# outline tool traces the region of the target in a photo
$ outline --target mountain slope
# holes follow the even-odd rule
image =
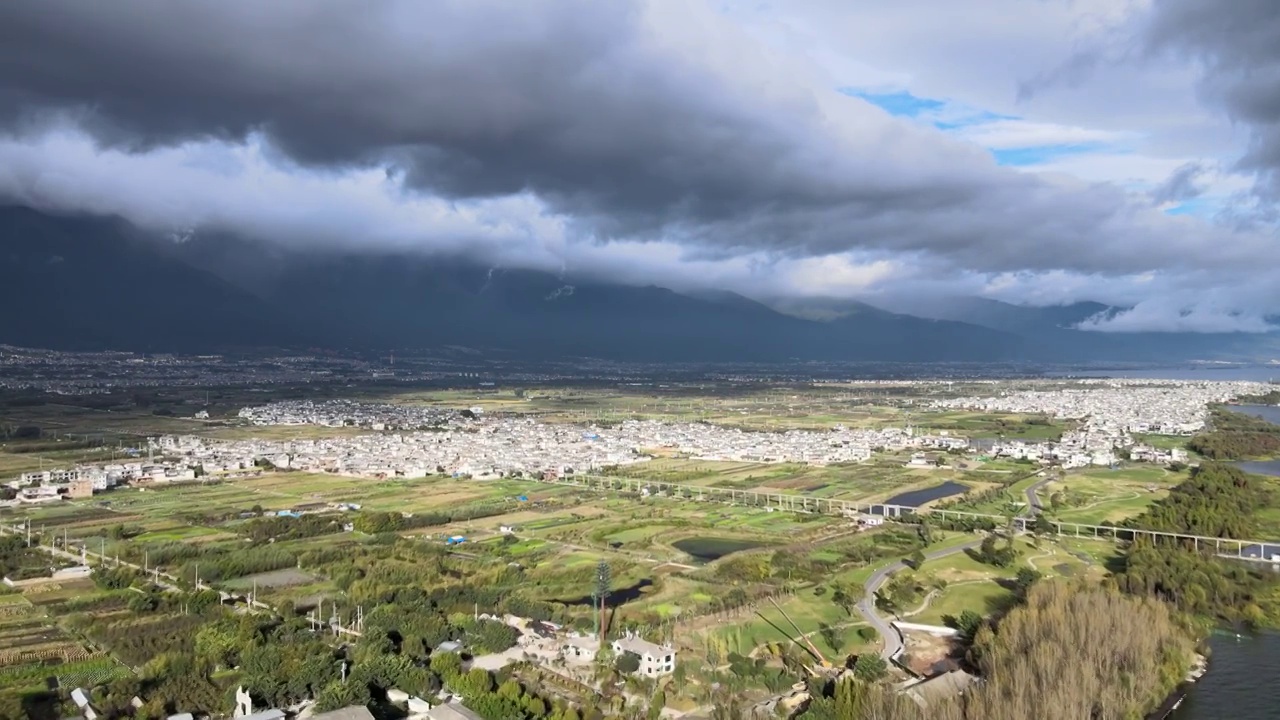
[[[410,255],[297,252],[230,237],[200,236],[182,244],[150,238],[116,218],[51,215],[20,207],[0,207],[0,299],[9,311],[0,316],[0,343],[67,349],[123,349],[186,352],[268,346],[370,349],[462,346],[505,357],[553,358],[586,356],[653,362],[844,360],[921,362],[1022,360],[1072,362],[1099,360],[1170,361],[1266,353],[1278,348],[1272,336],[1082,332],[1071,326],[1107,308],[1092,302],[1054,308],[1030,308],[974,298],[958,300],[925,319],[844,300],[791,305],[789,309],[816,309],[807,320],[728,291],[681,293],[655,286],[637,287],[534,271],[494,269],[459,260]]]
[[[895,316],[870,326],[860,321],[833,325],[792,318],[734,293],[684,295],[656,286],[635,287],[524,270],[493,270],[463,263],[402,256],[314,256],[286,264],[270,287],[269,301],[301,322],[309,313],[323,313],[331,327],[352,342],[367,346],[456,345],[542,357],[581,355],[647,361],[779,361],[793,358],[832,360],[937,360],[957,355],[986,359],[1012,356],[1019,341],[1013,336],[981,328]],[[958,347],[945,338],[973,337],[966,348]]]
[[[67,349],[201,350],[231,346],[261,346],[296,343],[302,339],[259,301],[214,275],[158,254],[150,244],[136,239],[130,226],[119,220],[99,217],[47,215],[25,207],[0,207],[0,301],[7,310],[0,316],[0,341],[10,344]]]

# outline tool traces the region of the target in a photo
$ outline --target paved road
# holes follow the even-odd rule
[[[892,663],[904,650],[903,638],[897,630],[877,612],[875,605],[876,593],[892,574],[909,566],[901,561],[875,571],[864,584],[864,599],[855,606],[859,612],[884,640],[884,646],[880,654],[886,661]],[[1051,477],[1043,477],[1026,489],[1027,507],[1020,516],[1033,516],[1040,511],[1041,505],[1037,494],[1040,488],[1052,481]],[[953,555],[980,546],[981,538],[960,545],[924,552],[925,561],[935,560]]]

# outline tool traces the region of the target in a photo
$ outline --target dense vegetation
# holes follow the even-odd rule
[[[1127,523],[1130,527],[1215,537],[1236,538],[1251,538],[1257,535],[1256,512],[1269,504],[1274,496],[1263,479],[1249,474],[1233,466],[1217,463],[1204,463],[1186,480],[1173,488],[1167,497],[1153,504],[1140,516]]]
[[[1123,565],[1115,579],[1117,586],[1128,592],[1159,597],[1188,612],[1234,622],[1242,621],[1253,624],[1275,624],[1280,618],[1280,605],[1275,598],[1280,582],[1269,569],[1217,557],[1207,542],[1202,547],[1183,541],[1141,539],[1133,543],[1123,558]],[[1167,498],[1151,506],[1145,513],[1127,523],[1133,527],[1232,538],[1252,538],[1258,534],[1258,512],[1268,506],[1273,495],[1264,480],[1227,464],[1205,463],[1190,478],[1174,488]],[[1234,551],[1234,544],[1223,548]]]
[[[50,571],[49,557],[40,551],[27,549],[25,537],[6,535],[0,537],[0,577],[7,577],[13,580],[20,580],[48,575]]]
[[[398,512],[362,512],[355,517],[354,524],[356,530],[371,534],[394,532],[418,528],[441,526],[453,522],[494,516],[509,512],[510,508],[500,503],[482,506],[469,506],[446,512],[427,512],[408,515]]]
[[[826,688],[802,716],[806,720],[848,720],[868,718],[891,718],[902,720],[1022,720],[1033,717],[1048,720],[1078,720],[1082,718],[1139,718],[1161,701],[1183,676],[1192,652],[1191,637],[1166,605],[1153,599],[1128,597],[1111,591],[1056,582],[1040,582],[1028,591],[1024,604],[1012,610],[997,626],[982,625],[975,633],[971,655],[985,681],[960,698],[930,703],[927,710],[890,688],[849,679]]]
[[[468,705],[489,720],[577,720],[583,715],[537,684],[517,677],[515,673],[463,672],[460,656],[435,649],[445,640],[459,640],[471,654],[498,653],[515,645],[518,632],[504,623],[474,616],[475,606],[542,618],[563,615],[563,608],[527,598],[518,591],[519,572],[505,565],[463,577],[459,560],[433,546],[392,538],[387,542],[364,543],[357,548],[314,550],[303,555],[319,569],[346,568],[355,572],[346,578],[350,603],[333,608],[349,624],[357,603],[368,609],[362,636],[353,644],[336,643],[327,632],[315,633],[309,621],[286,605],[280,614],[234,614],[219,604],[217,593],[161,591],[131,568],[99,569],[94,574],[98,592],[54,604],[68,629],[112,650],[112,654],[136,670],[136,676],[110,681],[95,690],[95,702],[109,716],[161,717],[172,712],[223,714],[230,710],[230,689],[242,683],[262,706],[284,707],[314,697],[320,711],[364,703],[383,716],[390,687],[425,696],[445,687],[465,698]],[[147,701],[137,712],[128,703],[136,694]]]
[[[314,514],[297,517],[265,517],[252,520],[238,528],[239,533],[255,542],[280,541],[309,538],[343,531],[345,519],[331,515]]]
[[[1210,431],[1192,438],[1188,443],[1188,448],[1212,460],[1229,460],[1268,457],[1280,454],[1280,426],[1252,416],[1219,409],[1212,413]]]

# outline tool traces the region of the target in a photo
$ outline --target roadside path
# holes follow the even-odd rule
[[[880,615],[875,605],[876,594],[892,574],[908,567],[904,562],[898,561],[875,571],[864,584],[864,597],[855,608],[885,641],[880,655],[889,663],[895,663],[905,649],[902,634]],[[1037,492],[1044,486],[1053,481],[1052,477],[1043,477],[1025,490],[1027,505],[1019,517],[1033,517],[1041,511],[1041,505]],[[924,552],[925,561],[930,561],[948,557],[981,546],[981,539],[967,542],[960,545]]]

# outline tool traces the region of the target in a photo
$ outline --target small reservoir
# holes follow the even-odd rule
[[[731,554],[742,551],[762,547],[763,543],[747,540],[719,537],[692,537],[675,541],[672,545],[701,563],[711,562]]]
[[[903,493],[892,497],[885,501],[887,505],[895,505],[915,508],[930,502],[967,492],[970,488],[966,485],[952,481],[948,481],[938,485]]]

